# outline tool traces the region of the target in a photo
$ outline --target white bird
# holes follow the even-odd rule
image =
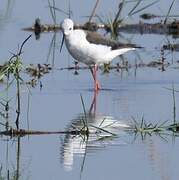
[[[96,73],[98,69],[98,65],[111,62],[114,58],[131,50],[133,50],[141,47],[139,47],[134,44],[123,44],[118,42],[104,37],[98,33],[94,32],[87,31],[80,29],[74,29],[74,24],[72,20],[70,19],[64,19],[61,24],[61,28],[63,33],[63,39],[65,39],[65,43],[68,50],[72,57],[78,61],[83,63],[89,66],[93,76],[95,84],[94,88],[97,92],[100,88],[100,85],[96,77]]]

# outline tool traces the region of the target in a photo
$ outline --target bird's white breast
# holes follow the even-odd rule
[[[86,35],[84,31],[82,30],[74,30],[71,34],[65,37],[65,40],[67,48],[72,56],[77,60],[82,62],[86,64],[93,64],[98,63],[102,63],[112,60],[107,55],[110,51],[111,53],[111,48],[107,46],[96,44],[89,43],[86,39]]]

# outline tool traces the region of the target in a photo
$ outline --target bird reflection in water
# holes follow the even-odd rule
[[[111,116],[101,115],[100,116],[97,112],[96,114],[97,93],[94,92],[94,94],[91,105],[88,112],[79,114],[76,118],[71,121],[67,128],[68,131],[73,130],[79,130],[83,128],[84,126],[84,119],[86,119],[88,126],[89,130],[89,134],[76,134],[78,135],[66,134],[64,137],[62,141],[61,152],[61,157],[62,163],[65,169],[70,171],[73,167],[74,163],[74,159],[76,156],[81,157],[83,157],[82,169],[84,164],[85,158],[87,154],[96,152],[97,150],[104,149],[106,146],[120,144],[125,144],[125,141],[121,142],[121,137],[124,137],[129,129],[130,125],[124,123],[118,120]],[[116,140],[119,135],[120,137],[120,142]]]

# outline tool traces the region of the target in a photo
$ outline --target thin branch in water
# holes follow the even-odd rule
[[[123,8],[125,1],[126,0],[123,0],[120,4],[119,2],[118,11],[113,22],[113,24],[117,23],[118,19],[119,18]]]
[[[99,0],[96,0],[96,2],[91,14],[89,18],[89,21],[87,22],[91,22],[93,17],[95,16],[95,14],[97,7],[99,3]]]
[[[29,123],[30,121],[29,120],[29,116],[30,112],[29,114],[30,108],[30,95],[31,95],[29,91],[28,95],[28,99],[27,110],[27,125],[28,131],[30,127]]]
[[[48,63],[51,53],[52,55],[52,67],[54,67],[55,59],[55,53],[56,47],[55,49],[56,43],[56,31],[53,35],[52,39],[50,43],[49,49],[47,55],[46,63]]]
[[[17,105],[16,114],[17,112],[16,123],[15,121],[17,129],[19,129],[19,119],[21,107],[20,91],[20,82],[21,78],[19,74],[20,70],[20,68],[19,64],[21,64],[19,57],[22,53],[22,51],[23,47],[28,40],[29,40],[32,35],[32,34],[28,36],[23,42],[20,47],[20,49],[17,55],[16,54],[16,58],[15,62],[18,64],[15,64],[14,76],[16,80],[17,94]]]
[[[58,8],[51,5],[48,6],[48,7],[55,10],[60,12],[66,15],[69,15],[69,13],[64,11],[64,10]]]
[[[48,0],[48,4],[50,11],[50,13],[52,17],[54,23],[56,24],[56,19],[55,6],[55,1],[53,0],[53,6],[51,6],[50,0]]]
[[[130,15],[131,16],[140,12],[148,8],[149,7],[150,7],[158,2],[158,0],[157,0],[153,2],[152,3],[145,6],[138,10],[132,12]]]
[[[54,22],[56,25],[56,13],[55,9],[53,9],[54,18]],[[55,5],[56,7],[55,0],[53,0],[53,7],[55,7]]]
[[[143,0],[139,0],[139,2],[138,0],[135,6],[134,6],[128,14],[128,16],[131,16],[134,11],[139,5],[142,1]]]
[[[21,107],[20,91],[20,87],[19,76],[19,69],[16,70],[17,75],[16,73],[16,79],[17,93],[17,107],[16,114],[17,112],[16,122],[16,126],[18,130],[19,128],[19,119]]]
[[[31,38],[32,34],[28,36],[23,42],[20,47],[20,49],[18,55],[21,55],[22,53],[22,49],[25,43]]]
[[[172,90],[173,104],[173,121],[175,125],[176,122],[176,108],[175,95],[174,84],[172,84]]]
[[[165,19],[164,22],[165,25],[166,23],[168,18],[173,5],[174,4],[175,0],[173,0],[170,6]]]

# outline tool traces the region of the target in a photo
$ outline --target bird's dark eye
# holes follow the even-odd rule
[[[69,30],[72,30],[72,28],[69,28]]]

